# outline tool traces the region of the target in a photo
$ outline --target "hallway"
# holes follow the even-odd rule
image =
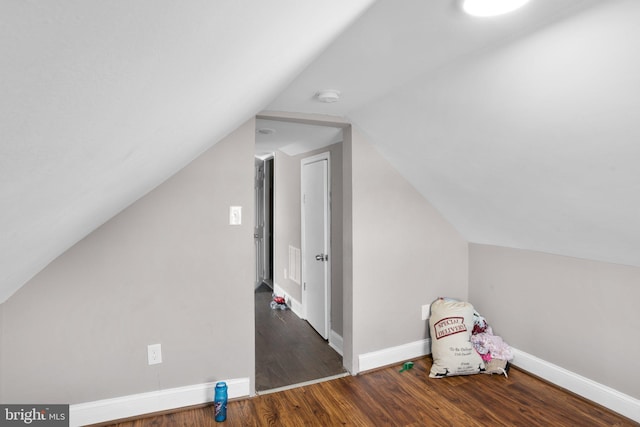
[[[302,320],[290,310],[271,310],[272,290],[263,283],[255,292],[256,352],[256,391],[259,392],[348,373],[342,366],[342,358],[306,321]]]

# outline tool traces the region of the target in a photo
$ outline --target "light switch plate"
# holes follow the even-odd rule
[[[242,207],[240,206],[230,206],[229,221],[230,225],[241,225],[242,217]]]

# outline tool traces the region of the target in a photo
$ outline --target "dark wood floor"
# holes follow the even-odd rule
[[[334,350],[328,344],[306,321],[300,319],[290,310],[274,310],[269,306],[272,299],[272,290],[263,284],[255,292],[256,320],[256,391],[259,392],[333,376],[345,373],[342,363],[342,357]]]
[[[401,364],[356,376],[350,376],[269,394],[229,402],[226,423],[215,423],[211,405],[114,424],[117,427],[212,426],[216,425],[237,426],[439,426],[545,426],[595,426],[636,426],[640,425],[518,370],[512,368],[508,378],[496,375],[476,375],[435,379],[427,378],[432,361],[427,357],[415,361],[414,368],[400,373]]]

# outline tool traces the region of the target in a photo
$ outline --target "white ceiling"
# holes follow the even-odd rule
[[[174,173],[262,109],[278,93],[371,4],[372,0],[305,2],[297,0],[237,1],[215,0],[147,0],[109,1],[88,0],[24,1],[0,0],[0,203],[0,303],[6,299],[36,273],[81,238]]]
[[[455,1],[402,0],[402,7],[392,0],[378,2],[269,105],[269,109],[343,115],[359,127],[395,167],[470,241],[640,266],[640,97],[640,56],[636,47],[640,36],[640,1],[614,1],[534,0],[514,14],[488,19],[471,18],[460,14]],[[340,104],[320,104],[310,97],[311,90],[329,87],[343,91]]]
[[[256,119],[256,156],[262,156],[267,155],[279,150],[290,156],[294,156],[314,150],[322,148],[335,143],[342,142],[342,128],[327,126],[313,125],[280,120],[272,120],[261,118]]]
[[[305,2],[297,0],[270,0],[262,2],[211,0],[135,0],[124,2],[69,0],[24,2],[0,0],[0,155],[0,303],[58,255],[262,109],[328,114],[348,117],[469,241],[523,248],[640,266],[640,187],[638,129],[640,60],[636,46],[640,36],[640,3],[635,0],[532,0],[523,10],[498,18],[476,19],[459,14],[456,0],[379,0],[368,9],[372,0]],[[312,97],[316,90],[336,88],[343,92],[339,104],[321,104]]]
[[[495,50],[459,62],[422,78],[414,79],[376,102],[352,112],[350,117],[368,132],[384,154],[444,215],[471,242],[535,250],[583,258],[640,266],[640,97],[640,59],[636,45],[640,37],[640,1],[608,1],[600,6]]]

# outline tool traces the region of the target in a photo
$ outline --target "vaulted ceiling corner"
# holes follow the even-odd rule
[[[52,2],[3,2],[0,8],[0,135],[0,201],[0,303],[6,299],[57,256],[129,204],[146,193],[262,109],[371,4],[372,0],[305,2],[282,0],[259,2],[137,0],[126,2],[90,2],[79,0],[63,0]]]
[[[461,14],[457,0],[392,0],[227,2],[222,0],[99,2],[61,0],[54,2],[2,2],[0,17],[0,254],[0,303],[62,252],[262,110],[332,115],[347,118],[360,127],[391,163],[471,242],[493,244],[624,264],[640,266],[640,175],[639,78],[640,3],[635,0],[531,0],[525,8],[504,16],[481,20]],[[340,102],[325,104],[313,98],[315,91],[328,88],[340,90]]]

